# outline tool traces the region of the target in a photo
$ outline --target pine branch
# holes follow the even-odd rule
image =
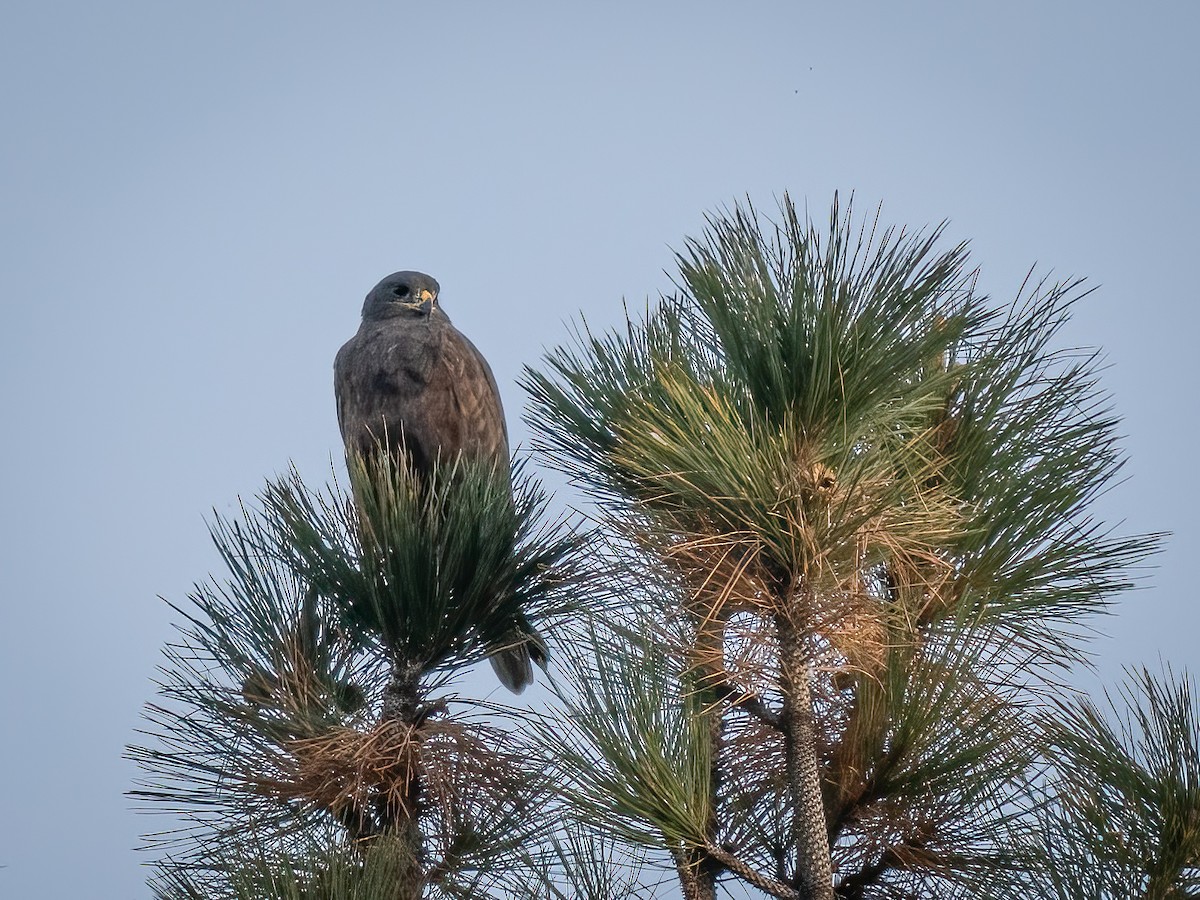
[[[704,851],[725,868],[746,882],[781,900],[808,900],[814,895],[802,892],[787,884],[765,875],[730,852],[713,844],[707,844]]]
[[[726,679],[712,683],[711,690],[722,700],[739,709],[745,710],[767,726],[775,730],[782,730],[783,724],[780,715],[771,710],[763,701],[760,696],[739,690],[729,684]]]
[[[857,872],[842,879],[837,886],[836,895],[844,900],[861,900],[864,896],[864,891],[869,887],[877,883],[882,876],[895,862],[893,851],[890,847],[876,862],[869,865]]]

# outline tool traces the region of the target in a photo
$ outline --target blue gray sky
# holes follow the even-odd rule
[[[0,389],[8,428],[1,448],[0,604],[0,866],[0,898],[147,898],[137,836],[155,823],[127,811],[132,769],[119,755],[134,736],[172,616],[158,595],[182,602],[192,583],[218,568],[205,526],[213,511],[228,513],[291,462],[318,483],[340,454],[330,382],[333,353],[356,328],[362,297],[384,273],[414,267],[438,277],[446,309],[493,363],[516,442],[527,441],[518,372],[568,336],[566,323],[580,311],[600,327],[667,287],[673,248],[703,228],[703,214],[748,196],[767,209],[784,190],[823,216],[835,189],[855,193],[861,208],[883,201],[885,220],[916,226],[950,219],[948,239],[970,239],[987,293],[1011,298],[1029,265],[1086,276],[1101,288],[1079,307],[1063,343],[1102,346],[1111,365],[1103,379],[1124,422],[1129,477],[1097,503],[1097,515],[1127,531],[1174,532],[1141,590],[1122,599],[1095,646],[1100,675],[1111,681],[1128,662],[1200,668],[1196,609],[1185,576],[1197,542],[1195,284],[1200,6],[1181,3],[556,3],[7,2],[0,14],[0,85],[3,92]]]

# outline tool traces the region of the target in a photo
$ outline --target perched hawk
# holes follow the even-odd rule
[[[439,283],[427,274],[405,271],[386,276],[365,298],[360,329],[337,353],[334,368],[339,427],[348,452],[371,453],[379,440],[386,439],[398,455],[400,446],[419,478],[428,474],[438,456],[451,461],[459,454],[493,460],[505,476],[509,466],[509,446],[500,395],[490,367],[475,346],[454,327],[438,303]],[[532,681],[531,658],[544,663],[544,650],[539,639],[514,625],[512,639],[493,652],[490,660],[502,684],[518,694]]]

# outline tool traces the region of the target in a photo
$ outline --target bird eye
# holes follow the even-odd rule
[[[398,298],[404,298],[410,295],[410,289],[408,285],[404,284],[400,284],[393,287],[391,293]]]

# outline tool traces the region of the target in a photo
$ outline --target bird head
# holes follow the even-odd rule
[[[430,276],[419,272],[403,271],[388,275],[376,285],[367,296],[363,308],[363,319],[381,319],[399,316],[412,317],[428,317],[434,314],[444,315],[438,306],[437,299],[440,288],[438,282]]]

